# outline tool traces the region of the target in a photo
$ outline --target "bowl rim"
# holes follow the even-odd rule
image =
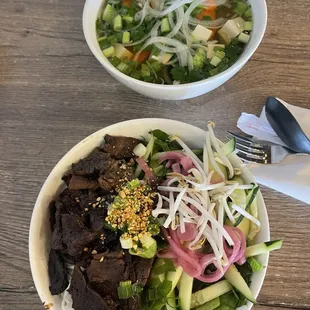
[[[181,131],[206,132],[200,128],[187,123],[170,119],[156,118],[142,118],[140,119],[134,119],[116,123],[102,128],[86,137],[71,148],[56,164],[46,179],[38,195],[33,209],[29,231],[29,256],[31,271],[34,283],[40,298],[43,303],[46,302],[43,291],[47,289],[39,278],[41,276],[42,268],[47,269],[46,261],[45,263],[41,257],[39,261],[36,256],[47,249],[38,248],[37,243],[42,236],[42,231],[40,229],[38,219],[42,219],[41,207],[42,207],[41,201],[46,193],[46,189],[54,180],[55,175],[58,175],[59,168],[70,158],[72,154],[79,154],[86,143],[91,141],[99,136],[102,138],[107,133],[119,130],[133,126],[141,126],[143,123],[144,129],[153,127],[149,124],[155,124],[160,128],[165,125],[173,127],[184,127]],[[264,282],[268,265],[269,257],[269,253],[265,254],[261,255],[263,263],[266,267],[257,276],[258,279],[251,284],[256,283],[255,299],[258,295]],[[264,200],[260,192],[259,194],[258,209],[264,213],[265,236],[264,241],[270,240],[270,227],[267,210]],[[237,308],[240,310],[249,310],[254,305],[249,302],[245,306]],[[48,208],[50,201],[58,194],[57,190],[51,195],[49,203],[46,203],[44,207]],[[242,167],[243,171],[253,179],[254,178],[246,167]],[[61,170],[61,174],[66,172],[63,167]],[[235,154],[234,156],[239,162],[241,162]],[[59,310],[52,306],[51,310]],[[91,150],[88,146],[88,155],[93,148]],[[58,191],[62,188],[59,186]],[[46,236],[46,229],[44,233]]]
[[[264,36],[266,30],[268,17],[267,5],[266,0],[260,0],[263,6],[263,15],[264,19],[262,24],[260,24],[260,29],[261,33],[257,40],[254,41],[253,39],[249,42],[241,55],[235,63],[224,71],[216,75],[199,81],[188,83],[173,85],[158,84],[142,81],[131,77],[117,70],[103,54],[98,53],[87,31],[88,21],[87,14],[89,7],[92,3],[92,0],[86,0],[84,5],[82,17],[83,31],[85,39],[89,48],[97,60],[105,68],[109,71],[123,79],[127,80],[130,82],[135,83],[139,86],[144,87],[146,86],[158,90],[159,88],[165,90],[184,90],[184,87],[189,87],[198,86],[207,83],[212,82],[228,75],[232,72],[240,70],[243,65],[248,62],[259,46]],[[95,20],[94,23],[95,26]]]

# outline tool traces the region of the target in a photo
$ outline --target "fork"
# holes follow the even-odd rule
[[[226,131],[228,138],[235,138],[235,145],[237,152],[237,156],[243,161],[247,163],[252,163],[269,164],[278,163],[282,161],[286,156],[295,152],[291,151],[284,147],[265,141],[255,140],[249,136],[244,136],[234,133],[230,131]]]

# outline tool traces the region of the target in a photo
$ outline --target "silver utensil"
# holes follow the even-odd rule
[[[234,133],[230,131],[226,131],[228,135],[228,138],[234,138],[236,143],[236,148],[238,157],[245,162],[249,163],[272,164],[281,162],[285,157],[293,152],[284,147],[265,141],[254,140],[253,138]]]

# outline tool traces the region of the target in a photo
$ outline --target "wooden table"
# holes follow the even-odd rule
[[[0,230],[0,310],[23,309],[38,310],[43,308],[33,284],[28,259],[28,232],[30,219],[35,200],[44,181],[53,167],[68,150],[86,136],[99,129],[113,123],[133,118],[154,117],[166,117],[190,123],[205,129],[207,120],[215,120],[217,133],[223,137],[225,129],[233,129],[241,112],[259,113],[268,95],[279,96],[290,103],[310,109],[310,43],[309,22],[310,0],[287,1],[279,0],[268,0],[269,12],[269,24],[263,43],[247,65],[231,80],[210,94],[191,100],[175,102],[157,101],[138,95],[115,81],[98,63],[89,50],[83,36],[81,21],[84,0],[69,1],[53,0],[0,0],[0,142],[0,199],[1,205]],[[309,235],[310,231],[310,207],[264,187],[263,192],[269,212],[272,238],[284,238],[284,246],[282,250],[271,254],[267,276],[255,310],[270,309],[310,309]]]

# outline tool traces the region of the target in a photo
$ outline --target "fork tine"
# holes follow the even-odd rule
[[[240,149],[247,152],[260,155],[264,155],[265,154],[265,150],[261,148],[256,148],[243,144],[239,143],[241,142],[236,141],[236,148]]]
[[[250,152],[237,148],[235,149],[238,151],[238,155],[239,157],[240,153],[247,157],[255,160],[259,160],[263,161],[266,160],[267,156],[266,153],[261,154],[257,154]]]
[[[251,146],[256,148],[263,149],[263,146],[260,144],[254,141],[250,138],[244,136],[238,135],[240,134],[233,133],[229,131],[225,131],[228,133],[228,137],[231,138],[235,138],[237,143],[238,141],[241,144]]]
[[[246,154],[239,152],[238,151],[237,155],[240,159],[246,163],[254,163],[267,164],[268,162],[267,158],[261,159],[249,157]]]

